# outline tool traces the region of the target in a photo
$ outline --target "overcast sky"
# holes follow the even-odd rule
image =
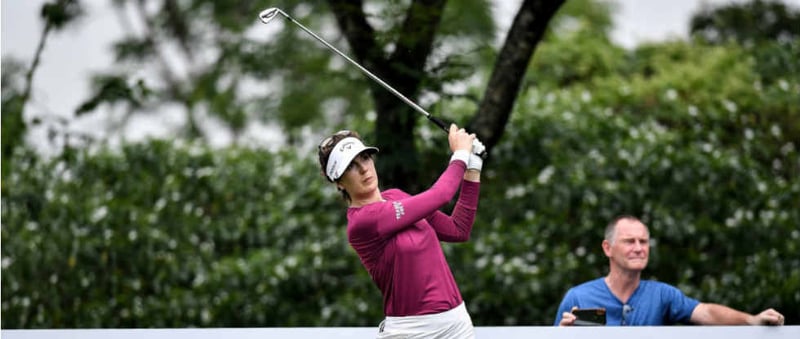
[[[110,44],[124,32],[110,6],[110,0],[83,0],[87,14],[79,24],[65,31],[58,33],[48,38],[39,69],[35,75],[32,101],[25,115],[54,115],[69,116],[89,94],[88,78],[92,73],[111,69],[113,60],[110,51]],[[612,39],[624,47],[631,47],[643,41],[658,41],[666,39],[685,38],[688,34],[688,19],[704,4],[719,4],[732,2],[732,0],[615,0],[619,5],[614,17],[616,27],[612,33]],[[1,4],[2,19],[2,38],[0,42],[3,57],[12,56],[29,64],[42,33],[42,22],[39,18],[39,12],[45,0],[3,0]],[[519,1],[498,0],[497,15],[508,13],[509,21],[518,8]],[[784,0],[795,7],[800,7],[800,0]],[[96,122],[83,122],[90,128]],[[507,24],[500,28],[507,31]]]

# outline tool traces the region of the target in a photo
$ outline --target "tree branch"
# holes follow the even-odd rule
[[[376,66],[385,63],[380,47],[376,45],[375,36],[375,32],[371,25],[366,21],[366,15],[363,11],[363,1],[359,0],[329,0],[328,2],[340,28],[350,46],[351,52],[355,55],[355,59],[366,68],[374,73]]]
[[[526,70],[536,47],[544,35],[551,19],[564,2],[564,0],[525,0],[516,16],[501,50],[476,115],[467,128],[475,132],[489,150],[498,143],[508,121],[515,101],[518,95],[525,73],[519,70]]]
[[[415,0],[411,5],[404,20],[395,49],[389,60],[389,64],[393,74],[392,78],[396,79],[398,83],[406,85],[410,88],[404,88],[409,95],[417,92],[427,58],[431,53],[434,41],[444,9],[446,1],[440,0]]]

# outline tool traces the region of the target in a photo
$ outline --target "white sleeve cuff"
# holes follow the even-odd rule
[[[467,161],[469,160],[470,152],[466,150],[456,150],[452,155],[450,161],[451,162],[455,160],[461,160],[466,164],[470,163]]]

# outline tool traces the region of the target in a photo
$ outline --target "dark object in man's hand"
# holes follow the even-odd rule
[[[603,308],[588,308],[586,309],[574,309],[572,312],[577,318],[574,323],[575,326],[606,326],[606,310]]]

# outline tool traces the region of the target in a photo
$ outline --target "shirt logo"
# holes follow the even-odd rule
[[[396,201],[392,203],[394,207],[395,211],[395,215],[397,220],[399,220],[404,214],[404,208],[401,202]]]

